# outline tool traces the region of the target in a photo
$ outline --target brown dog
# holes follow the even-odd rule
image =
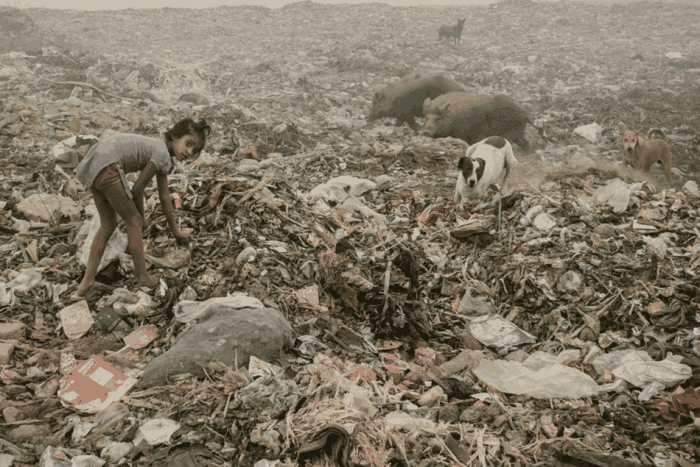
[[[661,129],[653,128],[648,131],[646,139],[638,131],[626,129],[622,124],[619,129],[623,145],[623,162],[637,170],[647,172],[654,163],[658,162],[662,164],[664,169],[668,185],[672,186],[672,159],[666,136]],[[653,138],[653,134],[658,134],[661,138]]]

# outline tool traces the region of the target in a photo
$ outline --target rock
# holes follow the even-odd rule
[[[438,409],[438,420],[442,422],[455,423],[459,421],[460,411],[456,404],[449,404]]]
[[[462,346],[463,349],[474,350],[483,350],[483,345],[475,338],[467,328],[466,330],[462,332],[459,336],[461,340]]]
[[[8,343],[0,342],[0,365],[5,365],[9,364],[12,353],[14,349],[14,344]]]
[[[582,154],[577,154],[568,161],[572,168],[581,171],[586,171],[592,168],[596,168],[596,163],[590,158],[586,156],[580,155]]]
[[[594,228],[594,232],[604,238],[607,238],[616,236],[616,231],[615,227],[611,224],[604,223],[598,225]]]
[[[532,225],[537,229],[541,231],[548,231],[556,226],[556,222],[549,214],[542,212],[535,217],[532,221]]]
[[[187,330],[168,351],[149,362],[144,371],[142,386],[146,388],[169,384],[168,376],[189,373],[199,377],[205,377],[203,369],[210,361],[219,361],[232,367],[237,360],[238,366],[247,366],[251,355],[268,362],[278,359],[282,350],[292,345],[292,327],[278,310],[270,308],[244,308],[236,309],[226,306],[212,306],[200,318],[200,322]]]
[[[692,181],[687,181],[683,186],[683,190],[696,197],[700,195],[700,191],[698,190],[698,186],[696,182]]]
[[[253,246],[249,246],[242,250],[236,258],[235,263],[240,266],[247,262],[250,262],[254,260],[257,253],[257,251]]]
[[[241,159],[237,168],[238,171],[243,173],[254,172],[258,171],[260,168],[260,164],[257,160],[251,159]]]
[[[10,439],[19,441],[26,440],[30,441],[36,438],[47,436],[50,434],[51,430],[50,426],[46,424],[39,424],[35,425],[31,424],[25,424],[27,425],[22,425],[10,431],[9,434]]]
[[[0,340],[17,340],[25,338],[25,324],[17,322],[11,322],[7,323],[0,323]]]
[[[569,270],[564,273],[559,279],[556,286],[558,291],[561,293],[574,294],[580,294],[584,286],[584,277],[579,273],[575,271]]]
[[[381,185],[385,183],[390,183],[394,180],[391,176],[387,175],[380,175],[375,178],[375,181],[377,185]]]
[[[32,195],[24,199],[17,205],[17,209],[25,215],[30,220],[37,221],[50,222],[53,213],[64,214],[76,220],[79,219],[82,208],[71,199],[58,195],[54,195],[46,193]],[[59,219],[52,219],[55,221]]]
[[[15,459],[15,457],[11,455],[7,454],[0,454],[0,467],[10,467],[12,466]]]
[[[111,442],[100,452],[100,457],[110,463],[116,463],[129,454],[133,450],[134,446],[131,442]]]
[[[124,81],[128,88],[134,91],[138,90],[139,75],[139,71],[137,70],[133,70],[124,80]]]
[[[594,123],[576,128],[574,131],[574,134],[581,136],[591,143],[595,144],[599,142],[601,138],[602,132],[602,127],[598,124],[594,122]]]
[[[186,102],[196,105],[208,105],[209,101],[207,97],[201,94],[195,93],[187,93],[180,96],[179,101]]]
[[[5,422],[6,423],[12,423],[18,421],[23,420],[25,417],[23,413],[20,409],[16,407],[11,406],[5,408],[2,412]]]
[[[86,102],[75,96],[72,96],[64,100],[64,102],[75,107],[84,107],[88,104]]]
[[[426,392],[420,397],[418,401],[418,405],[422,407],[430,407],[439,406],[442,401],[446,400],[446,396],[443,389],[439,386],[435,386]]]

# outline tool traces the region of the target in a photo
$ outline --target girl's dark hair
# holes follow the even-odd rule
[[[202,142],[202,149],[206,141],[206,137],[211,132],[211,127],[207,124],[203,118],[195,122],[192,118],[185,118],[176,123],[172,128],[165,133],[165,139],[167,143],[187,135],[197,135]]]

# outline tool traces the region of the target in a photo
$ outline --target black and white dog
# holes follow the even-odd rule
[[[498,182],[503,175],[502,180],[505,184],[511,170],[519,164],[514,156],[511,144],[504,138],[496,136],[491,136],[469,147],[464,157],[460,158],[458,165],[459,174],[454,197],[454,203],[458,204],[464,199],[474,200],[482,199],[489,186]]]

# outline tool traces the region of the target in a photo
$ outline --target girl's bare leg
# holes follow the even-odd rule
[[[98,267],[110,238],[116,227],[117,223],[116,213],[103,194],[98,190],[91,188],[92,194],[100,219],[101,224],[92,242],[84,276],[76,292],[77,296],[84,296],[94,283]]]
[[[122,184],[120,183],[106,188],[102,191],[112,208],[115,210],[124,221],[126,226],[129,248],[134,264],[134,270],[138,286],[154,287],[158,283],[157,279],[149,275],[146,270],[145,257],[142,234],[142,225],[143,221],[141,215],[134,202],[127,194]]]

